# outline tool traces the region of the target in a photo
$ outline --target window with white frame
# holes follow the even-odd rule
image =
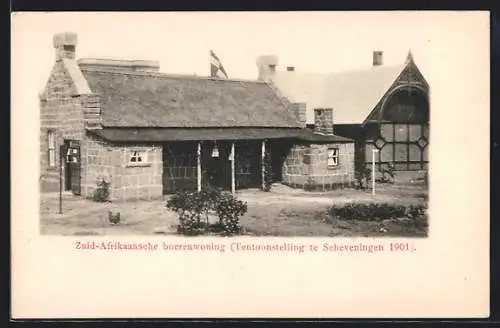
[[[142,164],[147,163],[147,152],[145,151],[133,150],[129,152],[129,165],[138,165]]]
[[[328,151],[328,159],[327,163],[328,167],[334,167],[338,166],[339,160],[339,149],[337,148],[329,148]]]
[[[56,149],[55,132],[52,130],[48,130],[47,134],[48,148],[48,166],[51,167],[55,167],[56,165],[56,155],[55,151]]]

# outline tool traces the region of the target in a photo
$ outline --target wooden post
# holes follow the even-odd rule
[[[200,192],[201,190],[201,142],[198,142],[197,147],[197,191]]]
[[[61,145],[59,151],[59,197],[59,214],[62,214],[62,200],[63,180],[63,154],[64,156],[66,155],[62,153],[64,152],[64,147],[65,146]]]
[[[231,190],[234,195],[235,193],[235,146],[234,142],[232,142],[231,149],[231,153],[230,157],[231,163]]]
[[[379,151],[376,149],[372,149],[372,195],[375,195],[375,154]]]
[[[261,181],[262,181],[261,185],[263,190],[265,189],[265,163],[264,158],[265,160],[265,153],[266,149],[265,140],[262,141],[261,156]]]

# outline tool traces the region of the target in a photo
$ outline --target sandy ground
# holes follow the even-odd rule
[[[412,225],[409,221],[386,220],[382,222],[351,221],[325,222],[325,210],[333,204],[340,204],[353,201],[358,202],[386,202],[406,205],[423,203],[422,196],[427,195],[427,190],[421,185],[413,184],[395,185],[380,185],[374,197],[370,191],[344,190],[324,193],[316,192],[307,192],[280,185],[274,185],[269,193],[258,190],[245,190],[238,193],[237,197],[248,203],[248,212],[240,221],[246,234],[264,236],[268,235],[279,236],[409,236],[421,237],[426,236],[428,229]],[[68,194],[63,195],[63,214],[58,214],[58,193],[45,193],[41,195],[40,222],[40,230],[42,234],[61,235],[133,235],[176,234],[177,215],[165,207],[166,200],[119,203],[97,203]],[[109,225],[108,214],[109,210],[121,212],[121,223],[117,225]]]

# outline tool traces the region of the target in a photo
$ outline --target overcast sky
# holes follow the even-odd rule
[[[55,59],[55,53],[52,42],[53,34],[64,31],[72,31],[78,34],[77,58],[88,57],[159,60],[161,71],[167,73],[209,75],[209,49],[213,49],[221,59],[230,78],[253,79],[257,77],[256,57],[263,54],[273,54],[279,56],[279,67],[295,66],[297,71],[318,72],[330,72],[371,67],[373,50],[384,51],[384,65],[403,64],[410,48],[418,65],[434,91],[469,75],[468,81],[479,78],[484,79],[489,70],[489,29],[488,12],[421,12],[214,12],[150,13],[146,12],[120,13],[18,13],[13,15],[12,26],[12,42],[13,80],[22,76],[23,102],[30,101],[29,107],[37,108],[37,93],[43,89]],[[465,93],[472,90],[462,85]],[[442,90],[443,94],[451,90]]]
[[[433,51],[433,45],[442,41],[441,37],[452,33],[445,20],[452,24],[463,23],[463,19],[456,20],[450,14],[446,20],[443,13],[393,12],[347,12],[211,13],[22,13],[20,19],[26,29],[21,37],[25,44],[30,44],[30,50],[35,54],[37,83],[42,89],[54,60],[52,37],[54,33],[65,31],[77,32],[78,37],[77,58],[90,57],[159,60],[161,72],[186,74],[209,75],[209,49],[213,49],[221,59],[230,77],[250,79],[255,79],[257,75],[255,61],[257,56],[264,54],[278,55],[281,67],[296,66],[297,71],[326,72],[363,68],[371,65],[373,50],[384,50],[384,65],[401,64],[411,48],[415,59],[425,74],[429,69],[429,58]]]

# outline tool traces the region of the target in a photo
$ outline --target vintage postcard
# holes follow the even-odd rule
[[[62,318],[293,317],[322,318],[488,317],[489,307],[489,12],[413,12],[131,12],[13,13],[12,18],[12,121],[13,127],[12,314],[14,318]]]

